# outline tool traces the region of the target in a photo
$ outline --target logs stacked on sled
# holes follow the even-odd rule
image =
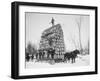
[[[63,37],[63,31],[60,24],[56,24],[58,25],[55,25],[45,30],[42,34],[40,42],[40,46],[39,49],[47,49],[52,48],[56,51],[55,52],[54,58],[62,58],[63,59],[64,58],[65,50],[64,37],[63,39],[64,35]]]

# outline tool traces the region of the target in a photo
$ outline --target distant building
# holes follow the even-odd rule
[[[46,49],[53,48],[55,51],[55,58],[64,58],[65,49],[64,38],[63,39],[64,35],[63,37],[63,31],[60,24],[56,24],[58,25],[53,25],[53,26],[43,31],[40,42],[40,46],[39,49]]]

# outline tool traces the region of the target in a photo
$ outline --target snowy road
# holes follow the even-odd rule
[[[68,67],[72,66],[70,67],[76,66],[74,67],[79,66],[85,66],[89,65],[90,60],[89,55],[83,55],[85,56],[80,55],[80,57],[79,55],[77,59],[76,57],[76,62],[74,63],[62,63],[64,62],[60,63],[56,63],[52,65],[48,63],[42,62],[33,62],[35,61],[31,62],[33,61],[27,62],[26,63],[26,68],[30,69],[33,68],[49,68],[62,67]]]

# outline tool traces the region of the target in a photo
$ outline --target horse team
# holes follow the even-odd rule
[[[79,50],[76,49],[76,50],[70,52],[66,52],[64,55],[64,60],[67,60],[68,62],[72,61],[70,62],[75,63],[75,60],[78,54],[80,54]]]
[[[59,58],[54,59],[56,58],[54,58],[55,52],[55,50],[51,48],[50,49],[42,50],[38,50],[38,52],[37,53],[33,55],[32,53],[30,57],[30,55],[28,52],[26,55],[26,61],[29,61],[31,58],[31,60],[35,59],[39,61],[46,60],[54,60],[56,63],[58,59],[59,61]],[[78,54],[80,54],[79,50],[76,49],[76,50],[69,52],[67,52],[64,54],[64,58],[60,60],[63,62],[68,62],[75,63],[75,59],[76,59]]]

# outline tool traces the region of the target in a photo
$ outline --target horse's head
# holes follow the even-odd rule
[[[78,54],[80,54],[80,51],[76,49],[76,50],[73,51],[73,53]]]

